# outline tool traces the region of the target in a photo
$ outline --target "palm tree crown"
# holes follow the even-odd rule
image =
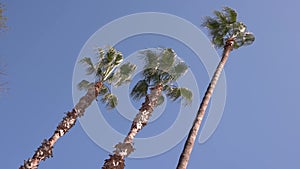
[[[158,85],[163,85],[163,91],[165,91],[167,96],[174,101],[181,97],[181,98],[185,99],[186,103],[190,103],[192,99],[192,92],[186,88],[182,87],[178,87],[174,85],[175,81],[187,72],[188,67],[183,61],[179,61],[175,52],[170,48],[165,49],[159,48],[155,50],[147,50],[140,52],[145,59],[146,64],[145,65],[143,73],[143,79],[137,82],[137,83],[132,90],[131,95],[134,100],[138,100],[146,96],[150,87]],[[158,101],[159,106],[163,101],[165,97],[161,96]]]
[[[211,17],[209,16],[205,17],[202,26],[208,28],[209,32],[209,33],[212,37],[212,42],[216,47],[220,48],[224,47],[225,44],[228,39],[234,39],[234,49],[236,49],[242,46],[252,44],[255,39],[254,35],[252,33],[247,31],[247,28],[245,24],[237,21],[237,13],[236,11],[229,7],[224,7],[222,11],[214,11],[215,17]]]
[[[111,46],[106,52],[103,48],[98,48],[97,56],[97,60],[96,64],[93,64],[92,59],[88,57],[85,57],[79,62],[87,65],[86,72],[87,76],[88,75],[94,74],[96,78],[95,81],[101,81],[102,83],[101,87],[98,92],[97,95],[101,96],[101,101],[107,105],[105,106],[109,109],[115,108],[118,102],[117,97],[111,93],[108,86],[110,85],[119,86],[123,84],[131,81],[131,75],[135,70],[137,66],[128,62],[120,65],[123,60],[123,56],[121,52],[118,51]],[[86,80],[82,80],[78,85],[79,90],[87,89],[95,85],[94,82],[89,82]]]

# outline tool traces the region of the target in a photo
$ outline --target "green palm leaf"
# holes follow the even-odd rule
[[[86,90],[91,86],[94,84],[86,80],[82,80],[77,86],[79,90]]]
[[[97,59],[100,61],[104,58],[105,54],[105,50],[102,48],[97,48]]]
[[[86,68],[86,74],[89,75],[90,75],[96,72],[94,71],[96,70],[91,60],[91,58],[87,57],[85,57],[79,61],[80,63],[85,64],[89,67]]]
[[[105,85],[102,85],[102,86],[99,92],[99,95],[104,95],[108,93],[109,92],[109,88]]]
[[[121,53],[112,47],[109,47],[106,53],[105,54],[105,50],[99,48],[98,51],[98,58],[99,60],[97,64],[96,65],[97,74],[96,75],[103,78],[103,79],[107,79],[110,75],[116,66],[123,61],[123,57]]]
[[[215,36],[212,40],[213,44],[217,46],[217,47],[224,46],[225,43],[223,42],[225,41],[223,37],[224,36]]]
[[[88,66],[87,70],[87,74],[95,74],[98,81],[102,82],[102,86],[98,94],[102,96],[101,101],[105,103],[106,107],[110,109],[116,107],[118,101],[116,96],[111,93],[107,85],[114,83],[115,86],[118,86],[128,82],[131,80],[131,75],[136,68],[134,64],[127,63],[121,66],[115,71],[114,71],[123,60],[123,57],[121,53],[112,47],[107,48],[109,49],[105,49],[99,48],[97,50],[97,56],[98,62],[94,65],[92,62],[91,58],[86,57],[81,60],[80,59],[80,63],[84,63]],[[78,85],[79,90],[86,89],[95,84],[90,82],[83,80]]]
[[[176,64],[173,68],[171,72],[171,76],[174,78],[171,80],[175,81],[180,77],[184,75],[187,71],[188,70],[188,66],[182,61],[180,61],[180,62]]]
[[[185,102],[184,104],[190,104],[192,101],[193,95],[191,91],[187,88],[180,88],[181,95]]]
[[[165,99],[163,95],[160,95],[158,98],[157,102],[157,106],[161,105],[161,103],[162,105]]]
[[[169,89],[166,94],[171,100],[175,101],[176,100],[181,96],[180,89],[176,87],[172,88],[169,88]]]
[[[237,15],[236,11],[229,7],[224,7],[223,11],[225,11],[226,18],[227,18],[229,23],[233,23],[237,21]]]
[[[118,52],[112,47],[111,46],[106,54],[106,57],[108,62],[112,62],[115,58],[115,54]]]
[[[184,105],[190,104],[192,100],[193,94],[192,96],[192,92],[189,89],[181,87],[173,87],[172,89],[172,87],[167,90],[167,95],[170,99],[174,101],[180,98],[181,100],[182,98],[185,102]]]
[[[123,60],[123,55],[121,53],[117,53],[114,63],[116,66],[120,64]]]
[[[134,100],[138,100],[147,95],[148,88],[149,86],[146,80],[140,80],[134,87],[132,90],[130,96],[131,94],[131,96]]]
[[[142,57],[145,57],[145,61],[146,63],[144,69],[154,68],[158,68],[158,65],[159,61],[158,63],[159,58],[157,54],[156,55],[155,51],[150,50],[146,50],[146,51],[139,52],[142,54]]]
[[[144,54],[146,63],[145,69],[143,71],[143,75],[144,79],[139,81],[134,87],[131,92],[131,96],[134,100],[138,100],[146,96],[150,85],[154,85],[161,84],[163,85],[163,90],[170,99],[174,101],[180,98],[180,97],[189,101],[186,102],[189,102],[192,94],[188,92],[186,88],[183,88],[183,90],[181,93],[181,88],[171,87],[171,83],[176,81],[180,77],[184,75],[188,71],[188,66],[182,61],[176,58],[177,56],[175,52],[170,48],[162,49],[160,48],[156,50],[161,52],[159,52],[148,50],[141,52],[141,54]],[[164,101],[164,97],[160,96],[158,103],[160,104]]]
[[[214,11],[214,13],[219,21],[221,21],[221,24],[227,24],[227,18],[226,13],[225,13],[218,11]]]
[[[202,24],[201,25],[201,26],[206,27],[212,30],[216,30],[220,27],[220,23],[215,19],[209,16],[205,16],[207,17],[204,17],[204,20]]]
[[[246,45],[250,45],[255,41],[255,37],[252,33],[248,32],[246,32],[243,38],[244,38],[244,44]]]
[[[230,33],[230,36],[235,36],[233,37],[239,38],[239,36],[244,34],[247,28],[245,24],[241,22],[237,22],[233,24],[232,25],[232,33]]]
[[[154,84],[162,83],[163,84],[167,84],[167,83],[172,81],[174,78],[175,77],[171,75],[171,73],[163,71],[159,71],[158,74],[159,74],[159,78],[157,82]]]
[[[175,61],[176,54],[175,53],[171,48],[166,48],[168,49],[164,49],[161,53],[161,56],[158,62],[159,66],[158,69],[164,72],[168,72],[172,67]]]
[[[151,82],[155,84],[162,82],[161,81],[160,76],[161,75],[161,71],[157,70],[159,69],[152,68],[148,68],[144,70],[143,73],[144,78],[150,85],[151,83]]]
[[[106,108],[108,109],[112,109],[115,108],[118,103],[118,100],[116,96],[110,93],[105,95],[104,95],[101,100],[102,102],[106,104]]]
[[[126,83],[130,82],[132,77],[133,72],[136,70],[136,65],[131,64],[131,63],[128,62],[122,65],[117,69],[115,74],[112,77],[112,84],[113,82],[115,86],[119,86]]]

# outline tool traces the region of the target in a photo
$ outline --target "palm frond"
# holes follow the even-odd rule
[[[118,103],[118,100],[116,96],[110,93],[105,95],[104,95],[101,100],[102,102],[106,104],[106,108],[108,109],[112,109],[116,107]]]
[[[162,71],[158,71],[159,78],[158,81],[155,82],[155,84],[160,84],[158,83],[166,84],[172,81],[174,81],[172,80],[176,77],[174,75],[173,77],[170,71],[170,73],[168,72]]]
[[[157,102],[157,106],[161,105],[161,103],[162,105],[165,99],[163,95],[160,95],[158,98]]]
[[[163,50],[160,58],[158,64],[159,62],[159,66],[158,69],[164,72],[168,72],[172,67],[175,61],[176,54],[171,48],[167,48]]]
[[[250,45],[255,41],[255,37],[253,33],[249,32],[246,32],[243,38],[244,40],[244,44],[246,45]]]
[[[163,49],[158,48],[156,52],[156,50],[148,49],[141,51],[140,53],[141,55],[139,56],[145,60],[145,64],[144,69],[147,69],[152,68],[157,69],[158,67],[159,61],[158,63],[159,57],[158,52],[162,50]]]
[[[163,87],[163,91],[166,92],[170,90],[171,89],[171,85],[167,84],[166,83]]]
[[[117,66],[118,65],[123,61],[123,55],[119,52],[118,52],[115,59],[114,64],[115,65]]]
[[[152,81],[155,84],[160,82],[160,72],[162,72],[154,68],[146,68],[148,69],[144,69],[143,74],[145,80],[150,84]]]
[[[94,84],[86,80],[82,80],[77,86],[79,90],[86,90],[92,85]]]
[[[134,87],[132,90],[130,96],[131,94],[131,96],[134,100],[138,100],[147,95],[148,87],[149,87],[147,82],[145,81],[147,80],[140,80]]]
[[[95,69],[96,70],[92,62],[91,58],[87,57],[85,57],[79,61],[80,63],[85,64],[87,65],[86,72],[87,76],[88,75],[95,73]]]
[[[185,101],[185,105],[190,104],[191,103],[193,98],[193,93],[187,88],[182,88],[184,87],[180,88],[181,96],[184,100]]]
[[[254,35],[252,33],[248,32],[241,32],[236,36],[235,41],[234,48],[236,49],[242,46],[249,45],[253,43],[255,39]]]
[[[99,64],[98,68],[99,67],[100,67],[102,71],[101,70],[103,80],[105,81],[106,80],[111,76],[115,68],[123,61],[123,57],[122,53],[118,51],[112,47],[111,46],[108,50],[108,51],[105,56]]]
[[[99,92],[99,95],[104,95],[108,93],[109,92],[109,88],[105,85],[103,84]]]
[[[225,13],[220,11],[214,11],[214,13],[218,21],[222,24],[227,24],[227,17]]]
[[[176,80],[185,73],[188,68],[184,63],[180,61],[178,63],[177,55],[174,51],[174,50],[170,48],[165,48],[167,49],[157,49],[161,52],[157,54],[156,55],[155,51],[148,50],[144,51],[146,63],[150,64],[151,65],[146,65],[144,70],[143,71],[143,75],[145,80],[150,84],[157,85],[155,84],[161,83],[166,84],[172,81]]]
[[[227,33],[227,29],[224,26],[225,24],[221,22],[218,18],[213,18],[208,16],[206,17],[205,17],[203,22],[202,25],[202,26],[207,28],[209,31],[209,33],[212,38],[212,42],[215,46],[219,48],[223,47],[225,43],[224,41],[224,37]]]
[[[224,6],[223,11],[225,11],[225,14],[227,19],[229,23],[233,23],[237,21],[237,12],[233,9],[229,7],[225,7]]]
[[[110,64],[107,58],[104,58],[103,60],[103,64],[101,70],[103,71],[101,71],[102,73],[103,81],[107,80],[108,76],[109,78],[112,72],[113,74],[113,70],[115,69],[115,66]]]
[[[97,48],[97,60],[98,58],[100,62],[104,57],[105,55],[105,50],[102,48]]]
[[[104,82],[105,81],[104,78],[104,74],[102,69],[100,68],[98,68],[96,74],[97,79],[98,79]]]
[[[110,47],[107,52],[106,55],[106,57],[108,61],[109,62],[113,61],[115,57],[115,54],[118,52],[112,47]]]
[[[174,87],[172,88],[172,87],[168,89],[170,90],[167,90],[167,95],[170,99],[174,101],[178,99],[183,99],[185,101],[184,105],[187,105],[191,103],[192,101],[193,94],[192,93],[188,88],[178,87]]]
[[[174,78],[171,80],[175,81],[180,77],[184,75],[187,71],[188,70],[188,66],[182,61],[180,61],[180,62],[176,64],[173,68],[171,72],[171,76]]]
[[[204,17],[204,19],[201,25],[203,27],[207,27],[208,29],[215,30],[219,28],[220,27],[220,23],[215,19],[209,16],[205,16],[207,17]]]
[[[112,77],[112,82],[115,86],[119,86],[125,83],[127,83],[131,81],[132,75],[133,73],[136,69],[136,65],[132,64],[128,62],[122,65],[117,69],[115,74]]]
[[[154,51],[150,50],[146,50],[139,53],[143,54],[142,55],[142,57],[145,57],[145,61],[146,63],[144,69],[154,68],[158,68],[158,65],[159,61],[158,63],[159,58],[157,53]]]
[[[112,84],[114,80],[115,72],[116,71],[113,72],[110,74],[109,75],[106,79],[106,81],[110,84]]]
[[[244,34],[247,28],[245,24],[241,22],[237,22],[233,24],[232,23],[232,27],[231,31],[232,29],[231,33],[232,32],[230,36],[236,37],[237,36],[240,34]]]
[[[212,42],[215,46],[219,48],[223,47],[225,43],[225,38],[224,40],[223,36],[215,36],[212,40]]]
[[[166,95],[173,101],[177,100],[181,95],[180,90],[180,88],[174,87],[172,88],[171,88],[167,91]]]

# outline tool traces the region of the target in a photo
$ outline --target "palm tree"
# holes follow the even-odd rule
[[[88,65],[87,71],[87,75],[95,74],[96,78],[96,83],[91,83],[85,80],[81,81],[78,85],[79,89],[87,89],[87,93],[83,96],[71,111],[67,112],[66,116],[62,120],[58,125],[54,133],[48,140],[44,139],[41,146],[37,149],[32,157],[24,161],[24,163],[19,169],[36,169],[38,166],[40,161],[52,157],[52,152],[53,146],[57,140],[67,133],[71,128],[75,125],[77,118],[83,116],[86,109],[98,96],[98,95],[102,96],[101,101],[105,102],[108,108],[114,108],[117,103],[117,98],[113,94],[109,93],[108,84],[120,85],[130,80],[130,76],[135,69],[135,65],[128,63],[123,65],[117,70],[113,73],[115,68],[123,61],[123,57],[121,53],[115,49],[111,47],[105,53],[105,50],[99,48],[97,53],[99,61],[94,65],[91,60],[91,58],[85,57],[79,62]]]
[[[218,48],[223,48],[222,57],[208,87],[198,110],[197,115],[193,123],[193,125],[189,133],[179,160],[177,167],[177,169],[186,169],[194,144],[195,140],[207,107],[219,77],[227,60],[230,53],[233,49],[237,49],[242,46],[252,44],[255,39],[254,35],[247,31],[246,25],[241,22],[237,22],[237,13],[232,9],[228,7],[224,7],[222,11],[214,11],[215,16],[214,18],[210,17],[206,17],[202,25],[207,28],[208,28],[209,32],[212,37],[212,43]]]
[[[173,83],[180,77],[185,74],[188,68],[184,62],[176,60],[176,54],[171,48],[163,49],[160,48],[156,51],[146,50],[140,53],[145,57],[146,64],[143,71],[143,79],[137,82],[137,83],[132,90],[131,95],[134,100],[138,100],[144,97],[146,98],[139,110],[139,113],[135,117],[133,121],[129,132],[123,142],[118,143],[115,147],[114,154],[110,155],[110,159],[106,159],[102,169],[122,169],[125,167],[125,163],[124,158],[130,155],[134,150],[133,143],[133,139],[142,128],[147,125],[147,123],[155,107],[163,103],[164,99],[162,92],[166,92],[166,94],[170,99],[174,101],[180,98],[185,99],[187,105],[192,101],[192,95],[191,91],[186,88],[173,86]]]

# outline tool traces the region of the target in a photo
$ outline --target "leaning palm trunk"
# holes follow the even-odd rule
[[[177,167],[177,169],[186,169],[188,164],[189,159],[194,145],[195,140],[201,124],[203,118],[211,97],[212,95],[217,82],[226,62],[230,53],[234,46],[234,40],[233,38],[229,38],[226,42],[223,52],[221,61],[219,63],[218,67],[217,67],[215,72],[208,87],[198,110],[196,118],[190,131],[188,135],[188,137],[185,143],[183,152],[181,154]]]
[[[124,169],[125,165],[125,162],[124,158],[128,156],[134,151],[133,144],[133,140],[134,138],[137,134],[147,123],[154,109],[157,105],[158,99],[162,92],[163,86],[162,84],[159,84],[154,87],[150,88],[150,94],[147,95],[144,102],[139,110],[139,112],[136,116],[133,121],[129,132],[123,142],[124,143],[119,143],[115,146],[114,155],[110,155],[110,158],[105,160],[105,162],[102,168],[103,169]]]
[[[71,128],[75,125],[77,117],[79,117],[83,115],[87,107],[91,105],[91,104],[96,98],[102,86],[102,82],[97,82],[97,83],[89,88],[85,96],[81,97],[79,101],[72,110],[72,111],[68,112],[61,122],[60,122],[55,131],[53,135],[47,140],[45,139],[42,143],[42,144],[35,152],[35,153],[32,158],[29,159],[24,161],[24,164],[19,168],[22,169],[37,169],[40,162],[40,161],[45,160],[50,157],[52,157],[52,152],[53,146],[57,140],[67,133]]]

